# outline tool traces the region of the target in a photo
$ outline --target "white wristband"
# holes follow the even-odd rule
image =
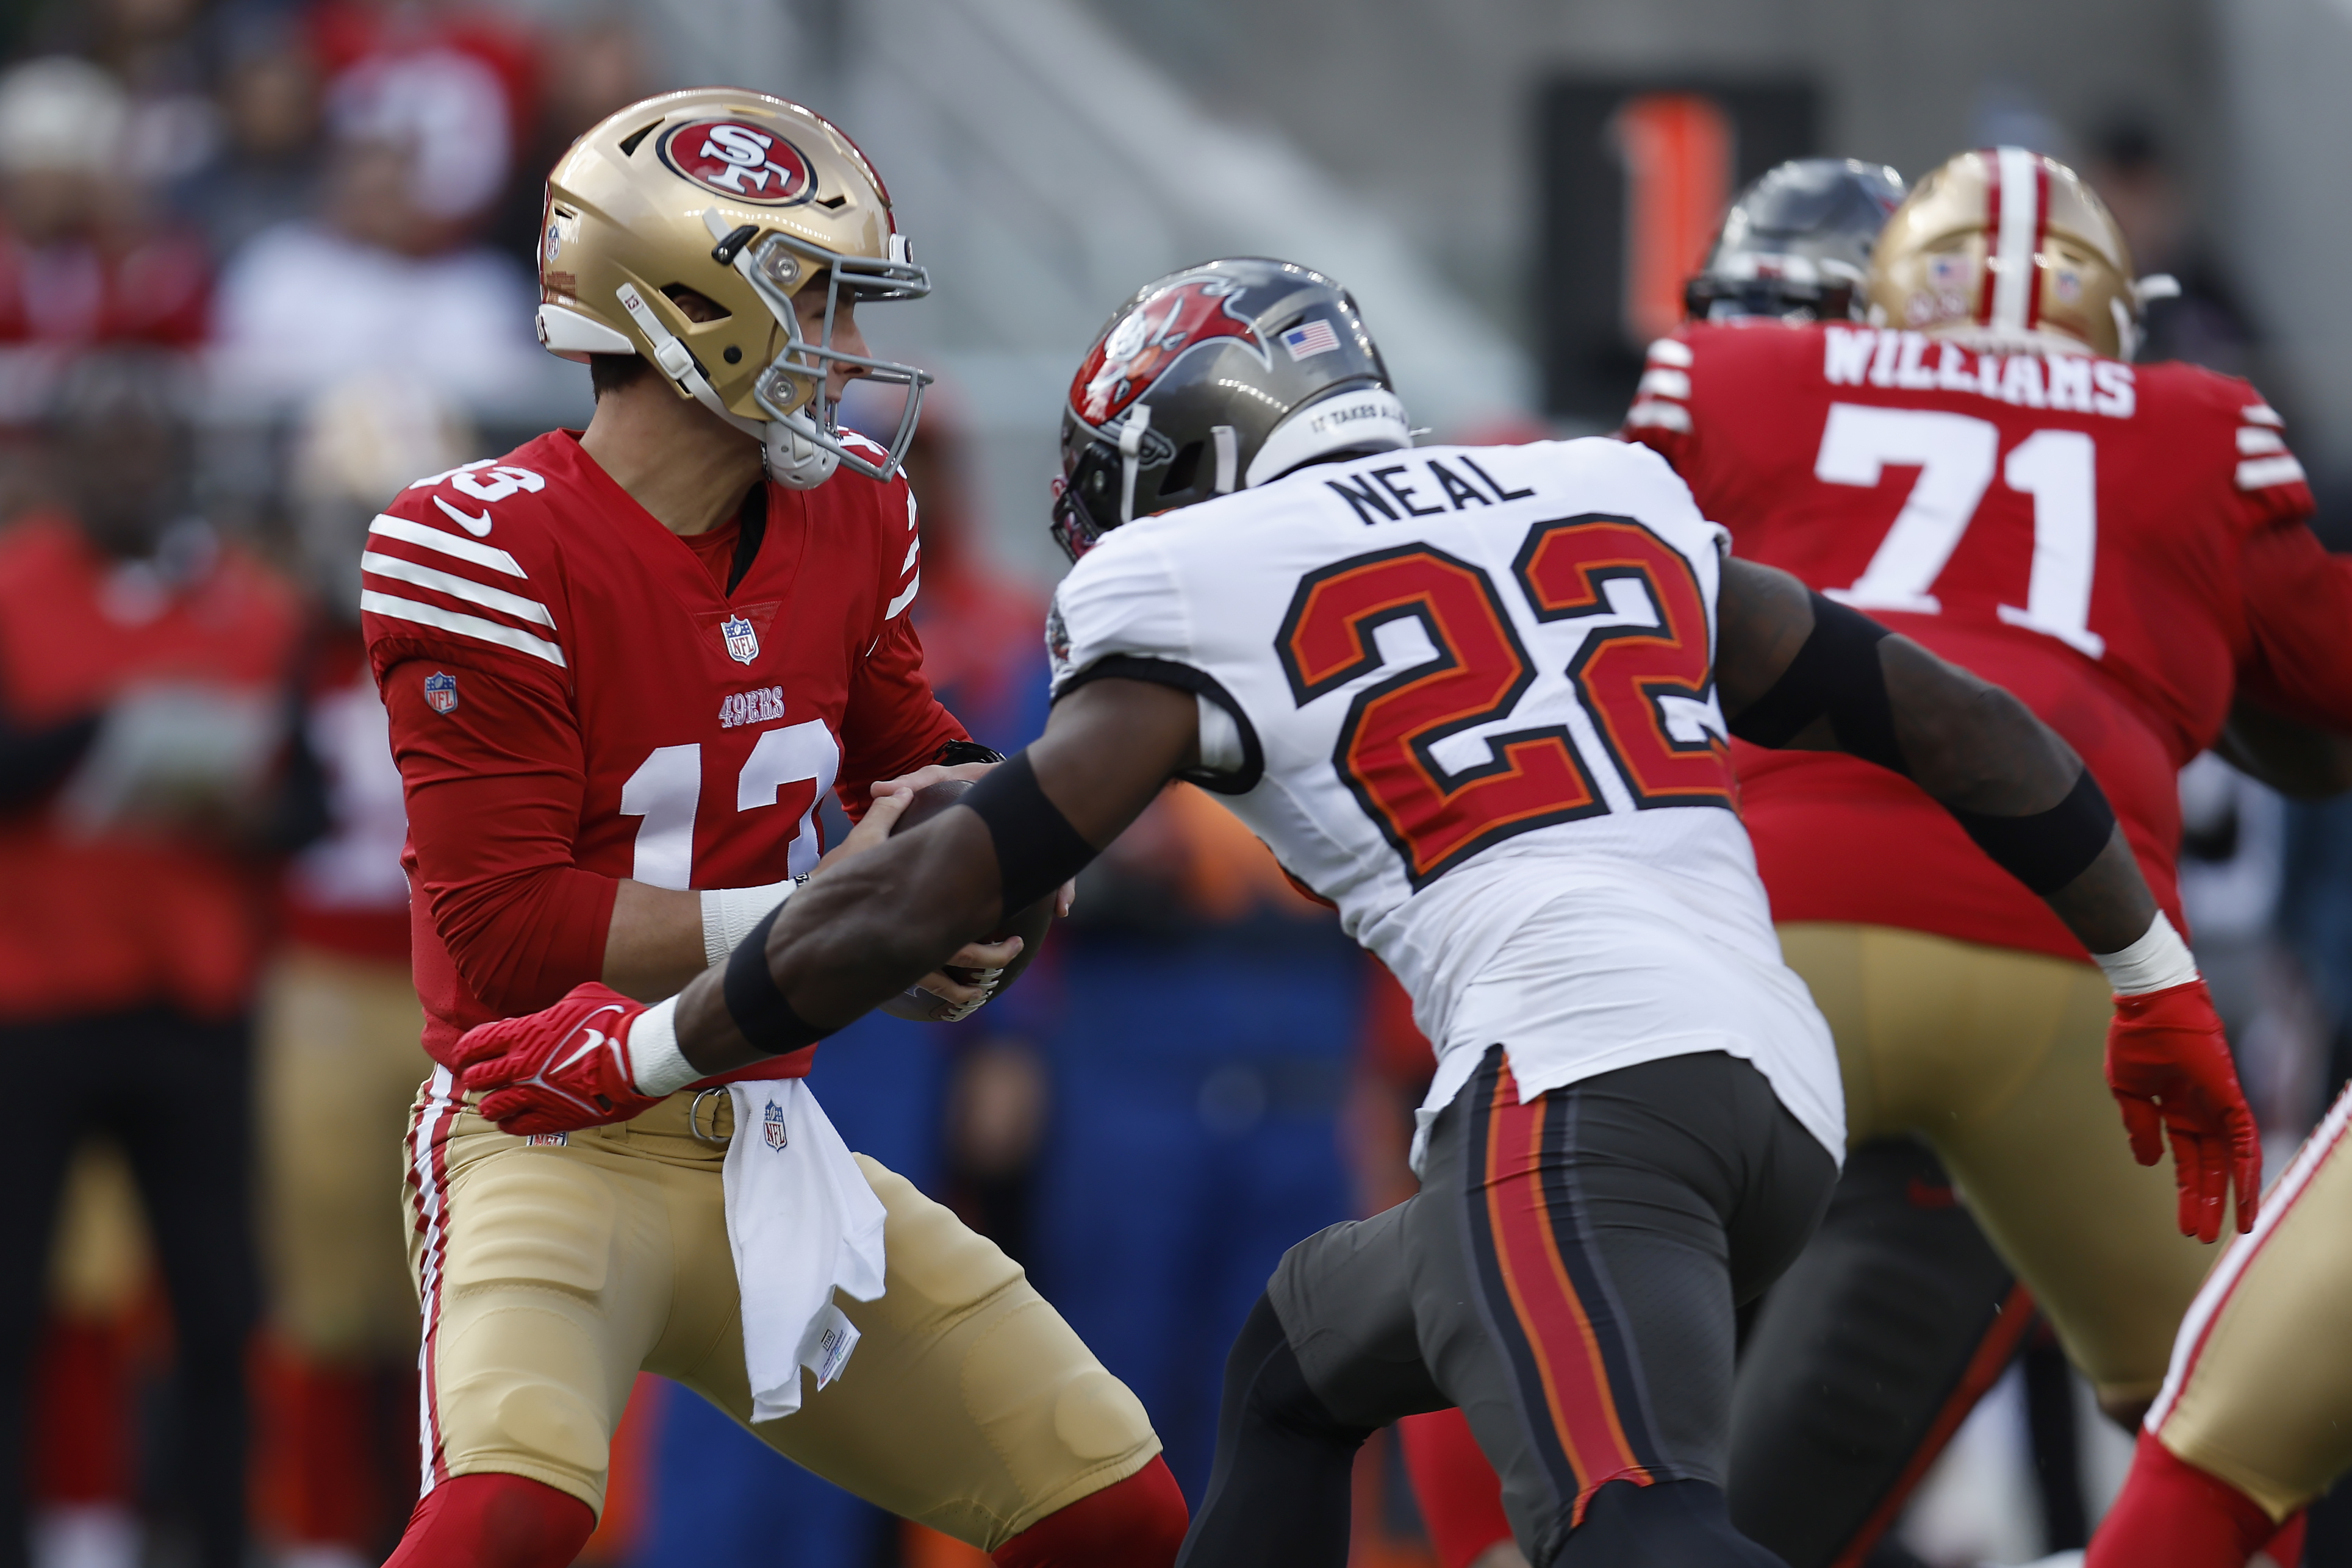
[[[667,1095],[704,1076],[684,1058],[677,1041],[675,1020],[677,997],[668,998],[652,1007],[634,1019],[625,1040],[634,1085],[640,1093],[656,1096]]]
[[[2146,933],[2130,946],[2115,953],[2093,956],[2119,997],[2144,994],[2190,982],[2200,977],[2191,952],[2161,909]]]
[[[797,881],[791,879],[760,887],[704,890],[699,894],[706,967],[717,967],[769,912],[785,900],[794,890]]]

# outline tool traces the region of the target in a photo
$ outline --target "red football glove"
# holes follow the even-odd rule
[[[478,1111],[507,1133],[519,1135],[562,1132],[630,1120],[661,1101],[635,1091],[626,1039],[631,1022],[647,1008],[599,982],[576,986],[562,1000],[541,1012],[475,1027],[460,1038],[453,1061],[464,1091],[483,1094]]]
[[[2202,979],[2138,995],[2116,997],[2107,1040],[2105,1072],[2123,1114],[2134,1155],[2144,1166],[2159,1161],[2168,1134],[2175,1160],[2180,1230],[2210,1244],[2220,1233],[2226,1197],[2234,1184],[2238,1230],[2250,1231],[2255,1218],[2262,1174],[2262,1152],[2256,1124],[2239,1085],[2225,1035]]]

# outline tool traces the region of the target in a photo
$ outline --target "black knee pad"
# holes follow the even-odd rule
[[[1592,1495],[1581,1523],[1574,1529],[1547,1568],[1787,1568],[1781,1558],[1738,1533],[1731,1525],[1724,1492],[1711,1483],[1682,1479],[1641,1486],[1624,1480],[1608,1483]]]

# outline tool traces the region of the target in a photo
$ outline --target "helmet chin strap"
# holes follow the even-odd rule
[[[768,476],[787,487],[801,490],[813,489],[833,476],[839,458],[783,420],[755,420],[736,413],[719,397],[686,344],[667,328],[633,284],[624,282],[615,291],[617,299],[653,348],[655,363],[678,388],[726,423],[761,440]]]

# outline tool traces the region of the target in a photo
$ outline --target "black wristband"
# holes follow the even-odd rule
[[[1947,809],[1986,853],[2038,895],[2046,895],[2069,884],[2095,861],[2109,841],[2116,821],[2112,808],[2087,768],[2084,768],[2065,798],[2045,811],[2021,816],[1991,816],[1953,808]]]
[[[1890,633],[1888,629],[1857,612],[1813,592],[1811,597],[1814,625],[1810,635],[1776,684],[1729,722],[1730,732],[1738,738],[1767,747],[1783,747],[1817,717],[1827,715],[1839,745],[1846,753],[1908,777],[1908,770],[1897,744],[1876,644]]]
[[[978,814],[990,831],[1000,870],[1002,911],[1007,917],[1036,902],[1088,864],[1098,852],[1076,831],[1040,788],[1025,751],[992,769],[956,802]]]
[[[726,1009],[742,1038],[756,1050],[777,1055],[817,1043],[825,1033],[807,1024],[795,1013],[771,975],[766,959],[767,941],[773,924],[785,904],[780,903],[770,910],[730,954],[721,982]]]

